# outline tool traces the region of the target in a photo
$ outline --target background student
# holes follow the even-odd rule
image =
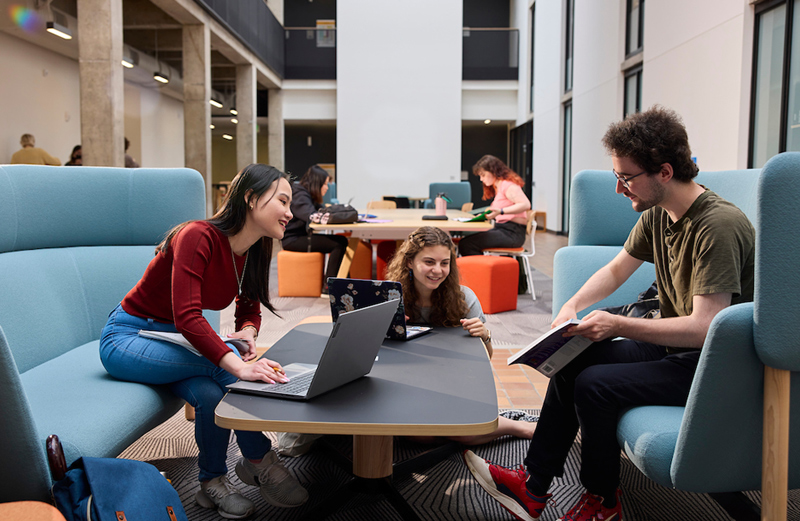
[[[514,248],[523,246],[526,236],[527,216],[526,212],[531,209],[531,202],[523,192],[524,180],[497,157],[485,154],[473,167],[473,174],[478,176],[483,184],[483,200],[493,199],[486,218],[495,220],[494,227],[490,230],[466,236],[459,243],[459,252],[462,256],[481,255],[483,249],[494,248]]]
[[[328,184],[331,180],[329,174],[323,169],[317,165],[312,165],[299,181],[292,184],[292,203],[291,208],[293,217],[286,229],[282,242],[282,248],[289,251],[306,252],[320,252],[330,254],[325,272],[325,277],[336,277],[348,244],[347,238],[339,235],[313,234],[308,226],[310,215],[323,205],[323,198],[328,189]],[[327,294],[327,281],[322,291]]]
[[[399,281],[402,285],[405,311],[410,323],[449,327],[461,327],[471,335],[482,339],[490,359],[493,353],[490,330],[485,325],[485,318],[479,301],[472,290],[460,284],[454,243],[447,233],[438,228],[425,226],[415,230],[398,249],[388,265],[386,275],[387,280]],[[456,441],[469,445],[482,444],[508,434],[530,440],[537,424],[524,421],[516,421],[500,416],[498,426],[494,432],[483,435],[450,437]]]
[[[31,164],[44,165],[61,166],[61,161],[52,156],[44,150],[35,146],[35,137],[31,134],[26,133],[21,136],[20,143],[22,148],[11,156],[10,164]]]
[[[275,313],[269,299],[268,277],[273,239],[280,239],[290,218],[291,189],[285,175],[270,165],[253,164],[246,167],[233,179],[230,191],[220,210],[210,219],[184,223],[171,230],[160,245],[142,278],[111,313],[102,333],[100,344],[101,360],[109,373],[119,379],[150,384],[164,384],[196,409],[195,436],[199,450],[199,478],[201,486],[195,497],[200,507],[217,509],[222,518],[237,519],[252,515],[255,505],[235,489],[227,477],[226,455],[231,431],[214,425],[214,410],[226,391],[226,385],[241,379],[271,383],[288,381],[279,363],[263,358],[252,364],[244,363],[256,357],[255,341],[261,322],[260,305]],[[262,432],[234,431],[243,456],[236,466],[236,473],[244,483],[259,486],[262,497],[272,505],[291,508],[307,501],[307,492],[286,469],[272,450],[270,441]],[[202,315],[203,309],[221,310],[235,300],[235,333],[228,336],[246,340],[250,349],[240,354],[221,340]],[[140,329],[182,333],[203,356],[199,356],[178,345],[138,336]]]

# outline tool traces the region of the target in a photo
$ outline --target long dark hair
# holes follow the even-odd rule
[[[480,169],[490,173],[499,180],[506,180],[523,187],[525,182],[517,173],[512,170],[500,159],[492,155],[486,154],[473,167],[473,174],[478,176]],[[494,198],[496,194],[495,187],[492,185],[489,186],[483,185],[483,194],[482,199],[486,200]]]
[[[414,282],[414,276],[408,266],[422,249],[429,246],[446,246],[450,252],[450,271],[448,275],[436,289],[432,292],[430,321],[431,325],[450,327],[458,326],[469,310],[466,304],[465,298],[460,286],[460,278],[456,260],[456,249],[451,237],[441,229],[434,227],[427,226],[419,228],[410,234],[407,239],[398,249],[390,261],[386,271],[386,279],[401,282],[402,286],[405,311],[412,321],[419,319],[418,295]]]
[[[323,205],[323,196],[321,192],[322,187],[326,184],[330,174],[319,166],[317,165],[312,165],[298,182],[306,188],[309,192],[313,201],[319,205]]]
[[[272,166],[261,164],[251,164],[241,170],[232,181],[228,192],[220,208],[215,215],[205,221],[210,223],[225,235],[231,237],[243,229],[250,203],[256,203],[275,183],[275,188],[267,194],[268,200],[274,196],[280,179],[288,180],[288,176]],[[277,316],[276,312],[269,300],[269,270],[272,253],[273,238],[263,237],[249,248],[249,262],[243,275],[242,294],[248,299],[259,302]],[[169,231],[164,239],[156,248],[156,254],[167,250],[173,237],[191,221],[180,224]]]

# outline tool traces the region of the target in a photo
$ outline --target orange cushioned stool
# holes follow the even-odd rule
[[[519,270],[519,265],[515,259],[507,257],[477,255],[457,258],[457,264],[461,278],[461,284],[473,290],[480,302],[484,313],[490,314],[513,310],[517,309],[517,301]]]
[[[279,297],[320,297],[322,288],[324,256],[321,252],[295,252],[283,250],[277,254],[278,288]]]

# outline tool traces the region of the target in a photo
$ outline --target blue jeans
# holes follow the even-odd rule
[[[175,325],[137,317],[126,313],[119,304],[110,314],[100,340],[100,354],[102,362],[109,374],[118,379],[148,384],[168,384],[171,391],[186,401],[196,409],[195,437],[199,450],[199,481],[206,481],[218,476],[227,474],[226,457],[230,434],[230,430],[218,427],[214,421],[214,410],[226,392],[226,385],[235,382],[237,378],[208,360],[172,343],[142,337],[138,335],[140,329],[170,332],[177,332]],[[250,431],[234,431],[243,456],[249,459],[261,459],[271,448],[271,442],[263,433]]]

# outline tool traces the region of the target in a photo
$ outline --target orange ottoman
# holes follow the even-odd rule
[[[457,258],[457,265],[460,272],[461,284],[473,290],[480,302],[484,313],[490,314],[513,310],[517,309],[517,301],[519,270],[518,262],[514,259],[507,257],[477,255]]]
[[[277,254],[278,290],[279,297],[319,297],[322,291],[324,255],[319,252],[295,252],[283,250]]]

